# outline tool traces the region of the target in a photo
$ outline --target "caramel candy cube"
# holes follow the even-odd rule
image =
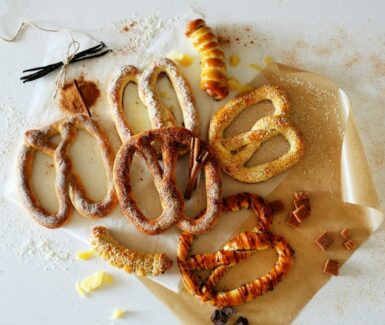
[[[340,233],[341,237],[345,239],[349,239],[350,237],[350,230],[346,227],[344,228],[340,231]]]
[[[300,207],[293,211],[293,214],[299,223],[302,223],[310,214],[309,210],[307,209],[305,205],[300,206]]]
[[[294,192],[294,205],[297,210],[300,206],[305,205],[306,208],[310,211],[311,211],[310,201],[308,196],[306,192]]]
[[[324,266],[323,271],[328,274],[335,276],[338,276],[339,272],[339,264],[338,262],[333,260],[327,259],[327,260]]]
[[[325,251],[331,246],[334,241],[334,238],[332,234],[327,231],[325,231],[319,236],[315,242],[323,251]]]
[[[273,213],[278,213],[284,210],[285,208],[285,207],[284,203],[280,200],[276,200],[269,202],[269,205]]]
[[[346,250],[354,250],[356,247],[356,245],[354,241],[350,239],[348,239],[348,240],[343,243],[345,244],[343,244]]]
[[[287,220],[287,225],[288,225],[293,228],[298,228],[300,224],[292,212],[290,212]]]

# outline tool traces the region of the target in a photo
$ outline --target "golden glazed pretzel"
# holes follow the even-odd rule
[[[207,143],[202,141],[201,145],[208,153],[206,158],[202,165],[205,175],[207,198],[207,208],[197,219],[190,219],[184,213],[184,202],[183,197],[176,185],[176,165],[179,152],[187,150],[193,137],[192,131],[182,128],[165,128],[146,131],[133,137],[124,144],[120,149],[115,160],[113,173],[115,186],[122,210],[138,230],[150,235],[162,233],[174,224],[184,231],[197,234],[202,233],[212,227],[216,222],[221,212],[221,204],[222,186],[219,166]],[[150,170],[162,204],[163,212],[159,217],[150,220],[143,214],[135,200],[130,183],[130,166],[134,153],[140,155],[145,161]],[[155,146],[160,147],[162,158],[162,167],[160,164]]]
[[[243,94],[232,99],[217,111],[210,124],[209,133],[209,140],[222,166],[223,170],[237,180],[246,183],[255,183],[264,181],[286,170],[295,164],[303,157],[305,150],[304,140],[301,132],[288,121],[289,102],[285,93],[277,87],[266,85],[259,88]],[[255,104],[266,100],[271,101],[275,109],[273,114],[260,119],[254,125],[251,130],[240,134],[233,137],[224,139],[223,136],[225,130],[242,111]],[[289,144],[290,148],[287,153],[272,161],[251,167],[244,166],[264,142],[280,134],[285,137]]]
[[[111,147],[104,132],[92,118],[79,114],[61,119],[43,128],[34,130],[26,131],[23,147],[20,154],[19,161],[19,176],[18,176],[20,192],[23,204],[30,212],[34,220],[43,226],[50,228],[56,228],[61,226],[68,220],[72,213],[73,207],[80,213],[88,217],[100,218],[108,214],[117,205],[117,199],[112,180],[112,171],[114,155]],[[105,198],[100,202],[95,202],[88,198],[84,187],[79,177],[74,170],[73,165],[69,156],[69,151],[76,138],[77,130],[84,130],[94,137],[101,148],[102,159],[106,170],[107,186],[107,192]],[[42,207],[33,190],[32,181],[32,168],[34,156],[36,151],[41,151],[53,158],[56,171],[55,189],[59,205],[57,213],[51,213]],[[57,145],[49,140],[56,135],[61,135],[61,140]]]
[[[175,64],[169,59],[163,58],[157,60],[150,65],[141,73],[136,67],[128,65],[121,68],[117,71],[111,81],[108,93],[109,101],[116,127],[123,143],[135,134],[127,121],[125,116],[123,104],[123,98],[124,90],[129,83],[132,82],[138,85],[138,91],[140,99],[147,108],[151,123],[153,128],[172,127],[176,126],[176,121],[171,109],[166,106],[161,100],[156,87],[159,75],[164,74],[168,77],[176,93],[181,109],[184,121],[184,126],[199,137],[200,133],[200,119],[191,87],[188,81],[180,72]]]
[[[274,288],[290,270],[294,260],[294,252],[283,237],[277,236],[268,230],[272,221],[272,213],[270,208],[263,199],[255,195],[244,193],[223,199],[223,212],[236,211],[243,208],[252,209],[259,219],[259,224],[251,230],[240,233],[230,240],[218,251],[214,253],[190,255],[191,248],[194,238],[192,234],[184,233],[180,236],[177,255],[178,266],[180,270],[185,287],[190,293],[205,302],[209,302],[213,305],[222,307],[227,306],[236,306],[250,301]],[[260,250],[264,250],[269,248],[273,248],[277,251],[278,259],[271,271],[256,280],[243,284],[239,288],[227,291],[218,291],[214,288],[229,269]],[[204,281],[194,272],[203,270],[213,270]]]
[[[200,85],[202,90],[206,91],[208,95],[216,100],[220,100],[226,97],[229,93],[227,81],[227,72],[224,53],[220,48],[217,36],[213,32],[210,27],[207,26],[205,21],[201,19],[197,19],[189,22],[187,26],[185,35],[192,40],[194,46],[201,55],[201,80]]]
[[[134,273],[139,276],[146,276],[151,275],[156,276],[165,273],[172,265],[172,260],[164,253],[141,253],[125,247],[114,239],[107,228],[102,226],[99,226],[92,229],[92,238],[91,243],[97,253],[111,265],[118,268],[123,268],[126,273]]]

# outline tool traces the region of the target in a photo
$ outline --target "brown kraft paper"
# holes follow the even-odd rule
[[[351,236],[358,248],[380,224],[383,219],[362,146],[353,121],[346,96],[331,80],[316,74],[273,63],[264,69],[261,75],[252,82],[255,87],[265,82],[277,85],[287,92],[291,103],[290,121],[302,130],[306,141],[306,153],[304,158],[290,170],[290,174],[284,179],[266,199],[270,201],[280,198],[285,204],[285,211],[275,215],[271,232],[284,236],[295,251],[295,262],[287,277],[271,291],[253,301],[237,307],[238,314],[248,318],[250,324],[285,324],[290,323],[315,294],[331,277],[321,271],[327,258],[335,259],[342,265],[353,252],[344,249],[343,240],[339,233],[342,228],[347,227],[351,230]],[[179,293],[175,293],[148,279],[142,279],[143,284],[170,309],[175,316],[184,324],[210,324],[210,316],[215,308],[209,304],[201,302],[183,289]],[[277,256],[273,249],[254,254],[247,260],[232,268],[219,283],[218,290],[235,288],[241,284],[255,279],[266,273],[272,268]],[[311,216],[302,223],[298,229],[290,228],[286,223],[287,214],[293,207],[293,195],[294,191],[308,191],[312,208]],[[240,133],[255,123],[255,115],[250,122],[250,116],[259,107],[246,110],[234,123],[236,129],[229,130],[228,134]],[[257,193],[252,186],[237,182],[224,175],[224,195],[247,191]],[[241,213],[248,215],[246,221],[234,234],[253,227],[256,223],[255,216],[249,210],[222,216],[220,222],[229,222]],[[335,236],[335,241],[328,251],[324,252],[313,242],[326,229]],[[208,232],[199,239],[199,252],[193,249],[193,253],[205,253],[219,248],[229,238],[223,238],[223,243],[218,243],[214,249]],[[229,323],[235,322],[235,316]],[[206,251],[201,248],[207,247]]]

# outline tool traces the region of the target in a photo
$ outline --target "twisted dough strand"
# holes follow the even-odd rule
[[[178,264],[186,289],[193,295],[216,306],[236,306],[252,300],[268,291],[273,289],[289,271],[293,263],[295,253],[283,237],[275,235],[269,231],[272,219],[272,213],[270,208],[263,199],[253,194],[243,193],[223,199],[223,212],[236,211],[242,208],[252,209],[259,219],[259,223],[256,227],[249,231],[242,232],[229,241],[218,252],[206,254],[189,255],[194,238],[192,234],[182,233],[179,242],[177,256]],[[229,269],[259,250],[269,249],[274,247],[278,256],[277,262],[269,272],[256,280],[246,283],[235,289],[227,291],[218,291],[214,288]],[[199,270],[213,270],[205,281],[193,272]]]
[[[208,95],[216,100],[220,100],[224,98],[228,95],[227,72],[224,53],[220,48],[217,37],[213,32],[210,27],[207,26],[205,21],[201,19],[197,19],[188,23],[186,31],[186,36],[192,39],[193,45],[201,55],[201,89],[207,92]]]
[[[140,276],[159,275],[168,270],[172,265],[172,260],[164,253],[151,253],[147,254],[138,252],[134,250],[125,247],[116,241],[111,235],[106,227],[99,226],[92,229],[92,234],[93,238],[91,242],[96,252],[111,265],[119,268],[123,268],[126,273],[135,273]]]

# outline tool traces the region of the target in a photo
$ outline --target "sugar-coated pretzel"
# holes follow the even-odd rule
[[[207,143],[201,140],[201,145],[208,153],[207,157],[202,164],[202,169],[205,174],[205,181],[207,196],[207,209],[195,219],[188,218],[184,213],[184,202],[183,197],[176,185],[176,165],[179,152],[187,150],[194,136],[191,131],[183,128],[164,128],[146,131],[131,138],[119,149],[114,165],[114,183],[122,210],[138,230],[150,235],[162,233],[174,224],[184,231],[198,234],[210,229],[216,222],[221,212],[222,183],[219,166]],[[142,213],[135,200],[130,183],[130,165],[135,152],[144,159],[149,168],[159,195],[163,210],[162,214],[158,217],[150,220]],[[153,146],[159,147],[162,155],[162,167],[159,162],[157,152]]]
[[[19,171],[18,176],[21,198],[24,205],[30,212],[34,220],[43,226],[50,228],[57,228],[67,222],[71,215],[74,207],[79,213],[88,217],[100,218],[108,214],[117,205],[117,199],[112,180],[112,170],[114,158],[114,154],[106,135],[103,131],[93,119],[85,115],[78,114],[65,118],[59,120],[41,129],[30,130],[26,132],[23,146],[19,158]],[[107,186],[107,192],[105,198],[100,202],[95,202],[88,197],[84,187],[79,177],[74,170],[73,165],[69,156],[69,150],[76,138],[77,130],[84,130],[94,137],[101,148],[102,159],[106,170]],[[41,151],[53,158],[56,171],[55,189],[59,205],[57,213],[51,213],[42,207],[35,194],[32,185],[32,168],[34,157],[36,151]],[[50,141],[50,138],[56,135],[61,135],[61,140],[57,145]]]
[[[229,306],[236,306],[250,301],[274,288],[290,270],[294,260],[294,251],[283,237],[274,235],[269,229],[272,219],[272,213],[270,207],[258,196],[246,193],[226,198],[223,204],[223,212],[236,211],[242,208],[251,208],[259,219],[258,225],[251,230],[240,233],[230,240],[218,251],[214,253],[190,255],[191,248],[195,235],[184,233],[180,236],[177,255],[178,266],[180,270],[185,287],[190,293],[205,302],[209,302],[213,305],[222,307]],[[259,250],[263,250],[274,247],[278,255],[278,259],[271,271],[256,280],[246,283],[235,289],[227,291],[218,291],[214,288],[229,269]],[[194,272],[203,270],[213,270],[204,281]]]
[[[288,118],[289,106],[289,102],[284,92],[277,87],[266,85],[236,97],[232,99],[216,112],[210,124],[209,133],[209,140],[225,172],[241,182],[252,183],[262,182],[286,170],[295,164],[303,157],[305,150],[304,140],[301,132],[289,122]],[[265,100],[271,101],[275,109],[273,114],[260,119],[254,125],[251,130],[230,138],[223,139],[224,131],[241,112],[247,108],[255,104]],[[290,148],[287,153],[272,161],[251,167],[244,166],[248,161],[264,142],[280,134],[285,137],[289,144]]]
[[[138,86],[141,72],[136,67],[129,65],[125,65],[118,70],[114,75],[110,83],[108,93],[108,98],[110,107],[117,131],[122,142],[124,142],[132,136],[134,135],[134,131],[129,125],[126,119],[124,110],[123,101],[123,97],[124,91],[126,87],[129,83],[134,83]]]
[[[115,73],[110,83],[108,94],[109,102],[116,127],[122,142],[127,141],[134,133],[125,116],[123,104],[123,98],[124,90],[130,82],[135,83],[138,87],[139,97],[148,110],[152,128],[172,127],[176,127],[176,121],[172,111],[162,102],[156,88],[159,75],[163,73],[167,75],[176,93],[181,109],[184,121],[184,126],[193,132],[196,136],[200,136],[200,121],[199,114],[192,91],[191,87],[187,79],[181,73],[176,65],[170,60],[166,58],[162,58],[155,61],[151,64],[142,72],[135,67],[130,65],[123,66]]]
[[[141,253],[123,246],[114,238],[106,227],[100,226],[92,228],[92,238],[91,243],[95,251],[111,265],[115,267],[124,269],[125,272],[130,273],[134,273],[140,276],[147,276],[151,275],[156,276],[165,273],[172,265],[172,260],[164,253]]]
[[[227,72],[224,54],[219,45],[218,39],[210,27],[208,27],[203,19],[198,19],[188,22],[185,35],[192,40],[194,46],[201,55],[201,81],[200,85],[202,90],[206,91],[208,95],[216,100],[220,100],[226,97],[229,93],[227,81]]]
[[[147,106],[154,128],[169,127],[175,127],[176,123],[175,118],[172,112],[161,100],[156,88],[158,78],[163,72],[168,77],[176,93],[181,109],[184,121],[184,127],[188,129],[196,136],[200,137],[200,120],[198,111],[189,81],[183,76],[173,61],[167,58],[162,58],[155,61],[144,70],[141,76],[139,84],[139,95],[144,104]]]

